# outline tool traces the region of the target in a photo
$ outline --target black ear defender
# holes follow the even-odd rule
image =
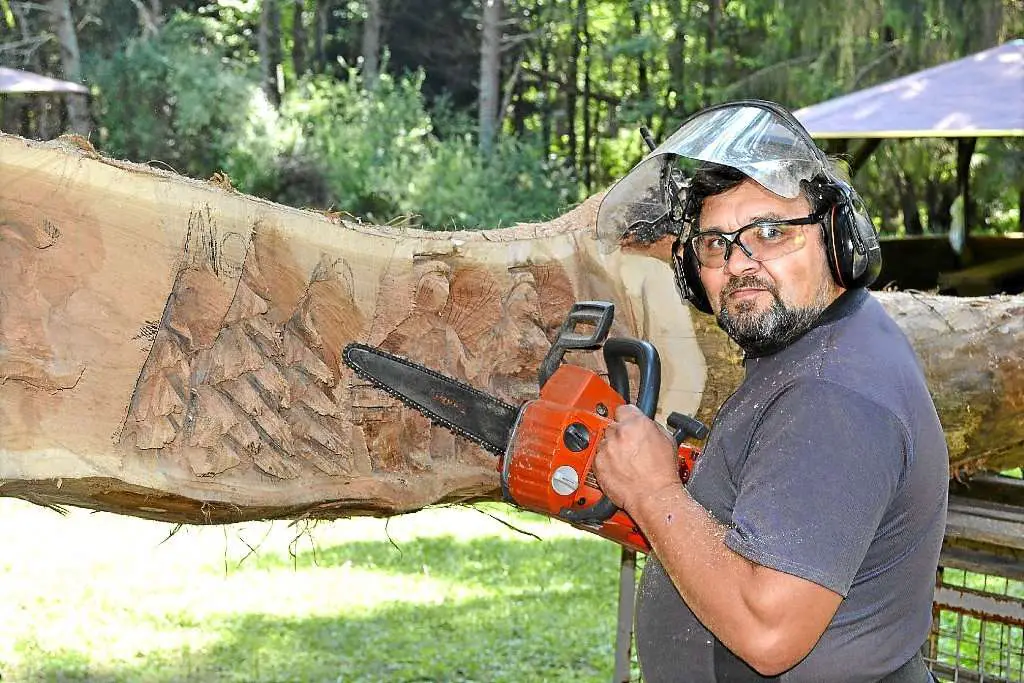
[[[678,238],[673,246],[672,257],[674,276],[677,290],[684,301],[688,301],[694,307],[701,312],[709,314],[713,312],[705,290],[700,280],[699,271],[699,264],[693,250],[688,241],[683,244]],[[683,251],[680,256],[680,247]]]
[[[866,287],[875,281],[881,269],[881,250],[878,236],[859,196],[849,184],[842,180],[829,175],[830,185],[839,194],[823,222],[827,258],[834,281],[840,286],[847,289]]]

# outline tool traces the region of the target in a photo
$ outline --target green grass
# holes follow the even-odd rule
[[[296,528],[284,522],[186,528],[171,536],[172,525],[77,510],[65,517],[20,501],[0,498],[0,681],[126,681],[245,681],[602,681],[612,678],[619,550],[617,546],[561,524],[489,504],[487,511],[542,537],[541,542],[516,532],[472,508],[436,509],[388,520],[353,519]]]

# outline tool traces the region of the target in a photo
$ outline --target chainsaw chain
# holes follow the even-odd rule
[[[505,449],[482,439],[474,434],[443,418],[424,405],[420,405],[359,366],[358,362],[349,356],[351,350],[360,349],[413,369],[437,379],[456,386],[479,400],[514,412],[518,409],[466,383],[436,371],[405,358],[362,343],[353,342],[347,344],[343,352],[343,360],[358,375],[379,389],[396,398],[402,403],[426,416],[434,424],[444,428],[457,435],[477,444],[486,450],[500,456],[504,455]]]

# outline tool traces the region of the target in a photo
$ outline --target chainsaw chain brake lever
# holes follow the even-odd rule
[[[556,339],[542,361],[538,371],[539,386],[543,387],[560,365],[567,350],[596,350],[606,341],[614,316],[614,304],[606,301],[583,301],[574,303],[562,325]],[[588,333],[577,331],[582,324],[594,327],[592,331]]]
[[[609,338],[602,349],[608,373],[609,384],[626,402],[630,402],[629,382],[626,364],[627,360],[634,362],[640,371],[640,379],[635,405],[652,420],[655,416],[660,389],[661,371],[660,357],[656,349],[650,342],[628,338]],[[604,494],[597,502],[590,506],[578,509],[568,508],[560,511],[560,517],[569,522],[579,524],[599,524],[609,519],[618,509],[615,503]]]
[[[677,412],[671,412],[666,420],[667,426],[673,430],[673,436],[677,446],[681,446],[685,439],[692,436],[699,440],[703,440],[709,435],[709,430],[707,426],[696,418]]]

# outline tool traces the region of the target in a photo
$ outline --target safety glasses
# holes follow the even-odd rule
[[[688,241],[700,265],[709,268],[721,268],[727,263],[733,247],[738,246],[748,258],[760,262],[770,261],[797,251],[803,247],[806,242],[805,225],[820,224],[828,210],[827,208],[807,216],[782,220],[759,220],[732,232],[723,232],[714,230],[699,232],[690,237]]]

